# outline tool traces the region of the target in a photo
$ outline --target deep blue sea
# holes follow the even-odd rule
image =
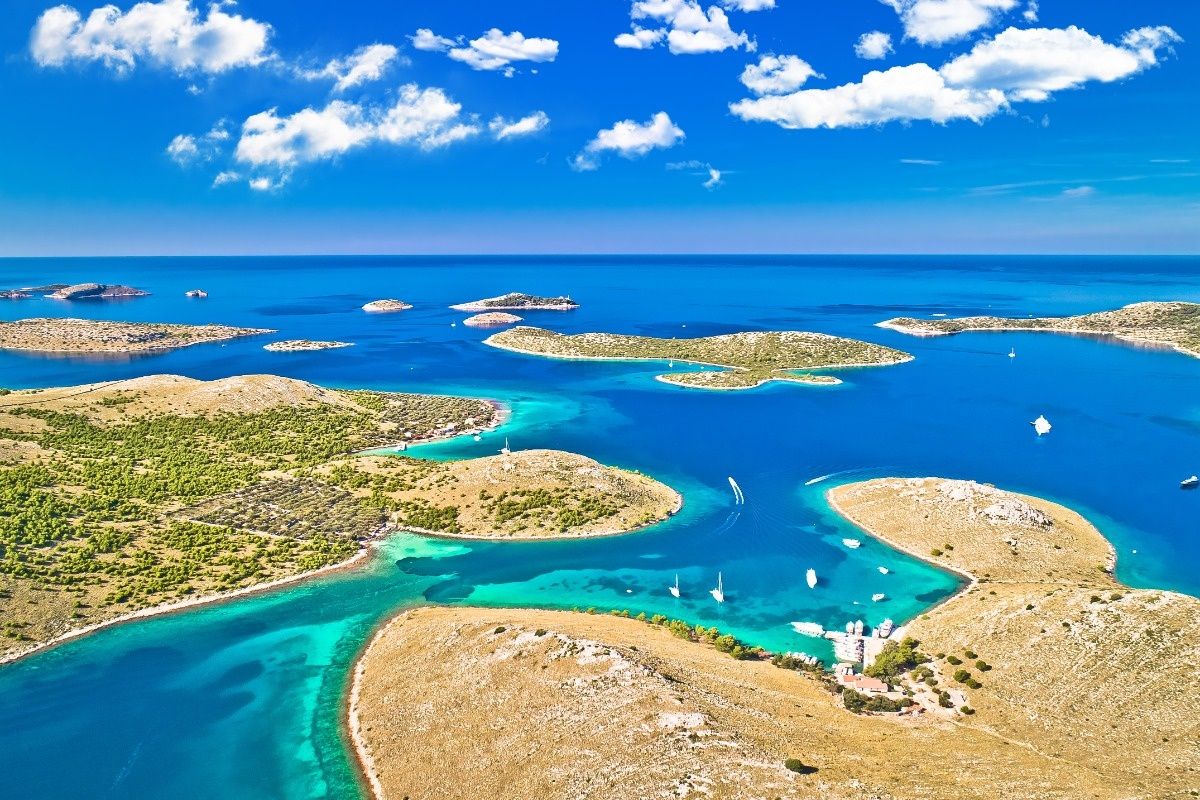
[[[152,291],[151,297],[113,302],[0,301],[0,320],[47,315],[278,328],[279,335],[132,358],[84,359],[0,353],[0,387],[45,387],[170,372],[205,379],[245,373],[275,373],[334,386],[464,394],[499,399],[514,410],[511,423],[476,442],[466,439],[411,450],[413,454],[446,459],[494,453],[507,437],[514,449],[554,447],[646,472],[682,491],[686,507],[672,520],[638,534],[587,541],[532,543],[443,542],[397,535],[364,568],[232,602],[108,629],[0,669],[0,795],[33,798],[340,798],[361,796],[338,720],[351,664],[375,625],[405,606],[427,602],[642,610],[714,626],[771,649],[828,654],[820,642],[794,634],[788,622],[904,621],[956,590],[955,578],[869,540],[831,514],[822,496],[835,483],[883,475],[933,475],[974,479],[1064,502],[1092,519],[1119,549],[1118,578],[1132,585],[1200,594],[1200,494],[1180,492],[1179,480],[1200,471],[1200,359],[1094,339],[1040,334],[974,334],[919,340],[873,326],[892,316],[1066,314],[1108,309],[1140,300],[1200,300],[1200,258],[875,257],[313,258],[0,260],[0,287],[89,280],[130,284]],[[750,330],[811,330],[870,340],[913,352],[915,361],[894,367],[842,371],[839,388],[775,385],[744,392],[704,392],[655,382],[661,364],[550,361],[491,349],[448,305],[508,291],[570,295],[582,305],[578,311],[527,313],[527,323],[566,332],[601,331],[682,337]],[[353,348],[297,354],[264,352],[261,345],[276,338],[333,338],[355,342]],[[416,307],[400,314],[366,315],[359,306],[379,298],[402,298]],[[1038,439],[1028,423],[1042,413],[1054,423],[1052,434]],[[729,601],[718,607],[707,594],[722,572]],[[729,475],[745,490],[746,506],[734,507]],[[676,601],[665,590],[678,573],[684,597]],[[817,590],[803,585],[809,567],[820,575]],[[184,298],[191,287],[209,291],[205,301]],[[840,544],[849,535],[865,540],[857,551]]]

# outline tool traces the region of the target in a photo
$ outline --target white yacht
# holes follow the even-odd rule
[[[844,538],[842,541],[843,545],[851,549],[858,549],[861,545],[861,541],[857,539],[849,538]]]
[[[882,566],[877,567],[879,573],[885,575],[889,574],[890,570],[886,567]]]
[[[797,621],[789,623],[793,630],[799,634],[818,638],[824,635],[824,627],[817,623]]]
[[[723,578],[722,573],[718,572],[718,583],[716,587],[709,592],[717,603],[722,603],[725,601],[725,597],[723,589]]]
[[[1193,489],[1200,486],[1200,476],[1194,475],[1182,481],[1180,485],[1182,489]]]
[[[874,593],[871,598],[873,602],[878,602],[882,601],[886,599],[886,593]]]
[[[807,586],[811,589],[815,588],[817,581],[817,576],[815,569],[809,568],[806,573],[806,580]]]
[[[1040,415],[1037,419],[1031,422],[1038,436],[1044,435],[1050,432],[1052,428],[1051,423],[1046,419],[1044,415]]]
[[[680,598],[679,577],[676,573],[674,585],[669,587],[669,591],[674,598]]]

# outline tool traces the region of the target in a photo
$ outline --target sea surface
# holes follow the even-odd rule
[[[1090,517],[1118,547],[1118,577],[1130,585],[1200,594],[1200,493],[1179,491],[1179,480],[1200,471],[1200,359],[1092,338],[1006,333],[918,339],[873,326],[892,316],[1069,314],[1108,309],[1140,300],[1200,300],[1200,258],[911,257],[314,258],[0,260],[0,287],[92,280],[145,287],[151,297],[113,302],[0,301],[0,320],[44,315],[278,328],[279,334],[138,357],[81,359],[0,352],[0,387],[47,387],[171,372],[206,379],[246,373],[274,373],[340,387],[464,394],[499,399],[514,411],[510,423],[477,442],[466,438],[409,451],[429,458],[458,458],[495,453],[507,439],[514,449],[557,447],[653,475],[684,493],[685,508],[673,519],[637,534],[586,541],[523,543],[445,542],[397,534],[363,567],[260,595],[107,629],[0,669],[0,796],[35,798],[360,798],[339,717],[352,663],[376,625],[406,606],[433,603],[645,611],[716,627],[763,647],[829,656],[824,642],[795,634],[788,623],[904,622],[956,591],[956,578],[872,541],[829,511],[823,492],[840,482],[888,475],[969,478],[1063,502]],[[549,361],[488,348],[448,305],[511,291],[572,295],[582,306],[577,312],[529,312],[526,322],[564,332],[599,331],[683,337],[751,330],[807,330],[863,338],[915,354],[907,365],[842,371],[842,387],[773,385],[750,391],[711,393],[654,382],[662,364]],[[353,348],[309,353],[268,353],[261,346],[280,337],[354,341]],[[400,314],[366,315],[359,306],[379,298],[402,298],[416,307]],[[1028,423],[1042,413],[1055,425],[1040,439]],[[708,596],[721,573],[728,601],[719,606]],[[742,486],[747,503],[735,507],[729,476]],[[205,301],[184,298],[191,287],[209,291]],[[815,590],[803,582],[808,567],[820,576]],[[857,551],[841,544],[846,536],[863,539]],[[682,599],[666,592],[678,574]]]

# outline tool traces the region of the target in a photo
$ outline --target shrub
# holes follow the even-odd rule
[[[930,550],[930,555],[934,557],[939,557],[943,555],[943,550],[936,548]]]
[[[972,715],[976,712],[974,709],[965,705],[959,708],[960,712],[966,715]]]
[[[965,669],[960,668],[953,673],[953,678],[956,682],[965,683],[971,678],[970,672]]]
[[[496,634],[500,634],[505,632],[506,630],[505,626],[498,626],[494,629],[493,633]]]
[[[955,666],[959,665],[964,662],[956,656],[952,655],[948,655],[945,660],[950,664]]]
[[[902,674],[929,660],[927,656],[918,651],[919,642],[910,636],[899,642],[891,641],[887,642],[872,664],[864,671],[868,675],[892,683]]]
[[[975,668],[983,672],[991,671],[992,666],[986,662],[982,660],[977,660],[975,663]]]
[[[804,775],[816,773],[819,768],[804,764],[800,759],[790,758],[784,762],[785,768],[795,773]]]
[[[535,631],[535,636],[539,638],[547,634],[547,630],[543,628],[540,628]]]
[[[982,687],[982,684],[977,680],[973,678],[969,678],[965,681],[965,685],[972,689],[978,689]]]
[[[967,659],[974,659],[978,658],[978,654],[969,649],[963,651]]]

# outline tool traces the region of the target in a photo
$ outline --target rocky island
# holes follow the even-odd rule
[[[962,592],[895,634],[916,637],[883,652],[870,669],[894,691],[969,697],[971,707],[942,709],[947,715],[848,711],[853,692],[827,677],[740,646],[730,637],[663,618],[509,609],[425,608],[406,611],[380,629],[356,666],[347,712],[356,752],[377,800],[423,797],[466,798],[509,794],[528,798],[684,796],[810,798],[950,797],[971,800],[1024,797],[1059,800],[1186,796],[1196,781],[1200,715],[1194,658],[1200,643],[1200,600],[1168,592],[1129,590],[1111,578],[1112,548],[1083,517],[1055,504],[964,481],[885,479],[835,488],[829,495],[833,506],[873,535],[971,577]],[[969,769],[960,760],[943,753],[970,753]]]
[[[516,315],[502,312],[491,312],[473,315],[464,320],[464,325],[475,327],[499,327],[518,323],[522,321],[522,318]]]
[[[498,348],[547,357],[573,359],[674,361],[722,367],[719,371],[674,372],[658,376],[660,381],[686,387],[712,389],[749,389],[774,381],[827,385],[841,383],[836,377],[810,372],[848,367],[892,365],[911,360],[910,354],[879,345],[825,334],[789,331],[777,332],[748,332],[687,339],[671,339],[604,333],[561,334],[544,329],[521,326],[492,335],[484,343]]]
[[[32,318],[10,322],[0,322],[0,349],[79,354],[96,353],[136,353],[160,351],[274,332],[268,329],[241,328],[221,325],[197,325],[154,323],[134,323],[65,318]]]
[[[412,305],[403,301],[394,299],[383,299],[369,302],[362,306],[362,310],[369,313],[389,313],[402,311],[412,309]]]
[[[972,331],[1037,331],[1110,337],[1133,343],[1168,347],[1195,357],[1200,357],[1200,304],[1184,302],[1143,302],[1126,306],[1120,309],[1074,316],[1020,319],[988,316],[936,319],[894,318],[877,324],[882,327],[917,336],[940,336]]]
[[[301,381],[266,375],[236,377],[207,382],[164,375],[87,386],[4,392],[0,404],[0,660],[73,631],[167,604],[186,603],[284,580],[344,562],[363,552],[364,544],[392,527],[391,515],[420,504],[378,504],[360,491],[349,454],[404,441],[423,441],[491,427],[499,423],[502,411],[487,401],[461,398],[327,389]],[[364,470],[368,482],[382,473],[381,491],[393,491],[401,480],[418,482],[422,463],[396,456],[405,465],[404,478],[374,465]],[[497,489],[524,490],[519,472],[517,479]],[[337,460],[337,471],[324,467]]]
[[[578,309],[578,304],[566,296],[554,297],[544,297],[514,292],[491,298],[487,298],[466,303],[450,306],[455,310],[470,312],[480,312],[522,310],[526,311],[541,310],[564,311]]]
[[[264,345],[263,349],[272,352],[302,352],[344,348],[353,346],[352,342],[309,340],[285,340],[274,342]]]
[[[52,299],[61,300],[113,299],[118,299],[148,296],[149,292],[129,286],[95,283],[90,282],[64,286],[58,288],[46,296]]]

